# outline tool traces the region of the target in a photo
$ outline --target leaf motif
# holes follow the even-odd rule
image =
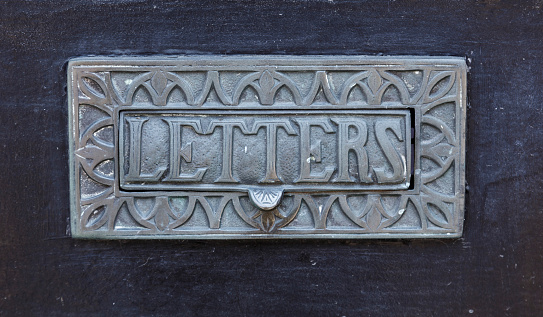
[[[98,201],[89,206],[82,212],[81,219],[81,224],[87,229],[91,230],[95,230],[103,226],[111,217],[115,215],[118,209],[111,197],[109,197]]]
[[[155,218],[155,223],[157,227],[160,231],[164,231],[167,227],[170,221],[170,219],[165,210],[161,208],[161,209],[158,210],[156,215]]]
[[[157,71],[153,76],[151,79],[151,84],[152,86],[159,95],[161,95],[166,87],[168,80],[165,75],[163,71]]]
[[[372,69],[368,78],[368,84],[373,94],[376,94],[382,84],[382,79],[379,73],[374,69]]]
[[[275,215],[272,213],[274,212],[263,212],[261,218],[262,225],[265,230],[266,231],[270,231],[273,227],[275,223]]]
[[[450,220],[450,216],[448,210],[446,210],[446,207],[440,206],[430,203],[428,203],[425,207],[426,216],[427,216],[430,221],[436,225],[447,228],[451,226],[449,224]]]
[[[447,206],[443,202],[432,197],[424,194],[421,196],[422,202],[422,207],[427,219],[435,225],[443,228],[450,229],[452,225],[452,217],[451,212]]]
[[[107,219],[104,219],[107,209],[107,205],[105,205],[97,208],[90,213],[87,219],[87,224],[86,222],[85,227],[90,228],[95,227],[99,227],[103,225]]]
[[[275,82],[272,75],[271,74],[268,70],[265,70],[262,74],[259,80],[259,84],[265,94],[269,94],[274,86],[275,86]]]
[[[376,207],[373,207],[367,216],[367,222],[368,226],[371,231],[376,231],[380,224],[382,219],[380,212],[378,211]]]
[[[84,93],[89,97],[93,97],[92,95],[99,98],[103,98],[107,97],[99,82],[94,78],[92,78],[88,76],[81,76],[81,81],[84,85],[84,87],[81,87]]]
[[[453,86],[455,82],[455,71],[444,71],[434,76],[434,77],[429,81],[423,102],[425,103],[429,103],[434,101],[445,96],[449,92]]]
[[[114,143],[114,132],[113,127],[112,125],[108,125],[98,129],[93,133],[91,137],[95,140],[100,143],[107,143],[113,145]]]
[[[431,151],[435,153],[436,155],[444,157],[448,157],[452,155],[456,152],[454,147],[452,145],[444,143],[441,143],[431,148]]]
[[[95,145],[90,144],[86,146],[75,151],[75,153],[81,157],[94,160],[92,162],[97,164],[96,165],[101,162],[112,157],[111,153],[107,150]]]

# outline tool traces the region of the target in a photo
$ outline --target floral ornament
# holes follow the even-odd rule
[[[113,233],[118,231],[115,226],[120,210],[126,209],[141,231],[152,234],[180,234],[197,209],[204,211],[210,230],[223,230],[221,223],[226,211],[231,211],[257,232],[279,233],[294,220],[304,204],[312,217],[315,229],[326,231],[328,215],[338,209],[363,232],[373,233],[394,232],[396,224],[405,216],[410,205],[421,220],[421,227],[415,230],[443,230],[450,233],[457,221],[456,200],[459,194],[440,192],[439,187],[432,187],[432,183],[441,180],[451,168],[458,168],[460,161],[460,138],[456,118],[451,126],[432,110],[450,104],[457,108],[459,89],[457,72],[448,70],[435,71],[430,67],[421,67],[417,88],[408,87],[404,78],[391,68],[370,67],[350,73],[343,82],[334,86],[328,71],[315,70],[311,80],[302,85],[286,73],[273,68],[247,72],[227,90],[223,87],[220,71],[206,71],[201,87],[197,88],[185,77],[183,72],[166,69],[153,69],[136,73],[126,86],[120,87],[113,84],[113,72],[80,70],[76,73],[77,101],[74,114],[77,118],[80,105],[100,110],[101,116],[84,126],[74,140],[75,161],[79,180],[95,184],[97,190],[79,190],[78,224],[83,231],[103,230]],[[115,140],[102,131],[113,128],[114,109],[120,106],[132,106],[136,92],[140,89],[146,90],[155,107],[168,106],[168,98],[174,89],[179,88],[188,106],[203,106],[212,91],[223,105],[236,106],[241,102],[243,92],[250,88],[255,90],[261,105],[272,105],[279,90],[285,87],[291,94],[293,103],[298,106],[310,106],[320,92],[330,105],[348,105],[351,92],[358,86],[371,107],[378,109],[390,88],[396,90],[403,105],[417,107],[422,127],[430,127],[438,132],[420,142],[420,156],[434,163],[432,167],[417,172],[421,180],[420,195],[389,195],[394,202],[391,206],[383,203],[383,196],[378,193],[367,194],[326,194],[323,204],[317,203],[316,196],[305,193],[284,193],[276,189],[254,188],[247,193],[239,192],[218,193],[196,192],[150,197],[151,204],[145,208],[133,197],[115,197],[113,193],[115,178],[114,172],[104,173],[101,167],[115,161]],[[349,201],[355,196],[365,203],[356,209]],[[186,203],[181,208],[171,202],[175,199],[182,200]],[[251,200],[255,207],[248,207],[240,202]],[[209,202],[219,197],[217,206]]]
[[[286,208],[280,204],[272,208],[262,209],[257,207],[253,209],[253,214],[249,215],[240,205],[236,210],[244,221],[253,227],[258,228],[265,232],[273,232],[288,225],[296,216],[300,209],[302,201],[302,195],[293,195],[293,201],[289,204],[291,208]],[[284,202],[283,205],[287,205]]]
[[[402,104],[413,105],[419,102],[426,103],[432,102],[444,96],[452,87],[455,82],[455,71],[444,71],[432,77],[429,70],[423,70],[421,88],[412,97],[405,82],[398,76],[388,71],[372,69],[355,73],[342,84],[339,90],[339,95],[335,93],[326,71],[316,71],[308,91],[303,95],[298,83],[288,76],[276,70],[266,70],[259,72],[252,72],[240,79],[233,89],[230,96],[226,91],[221,83],[219,71],[207,71],[202,90],[197,94],[189,82],[180,73],[161,70],[143,73],[135,77],[124,90],[119,91],[114,87],[110,73],[101,74],[85,72],[80,75],[83,83],[79,85],[81,90],[88,99],[89,104],[111,104],[115,102],[122,106],[128,106],[132,104],[136,92],[141,88],[148,92],[155,106],[165,106],[169,96],[174,88],[179,88],[183,93],[187,104],[195,106],[202,106],[213,89],[222,103],[226,105],[238,105],[244,91],[250,87],[255,90],[262,105],[272,105],[276,94],[283,87],[289,90],[293,97],[293,103],[301,106],[313,104],[319,91],[323,92],[327,102],[333,105],[344,105],[348,103],[348,98],[353,89],[358,86],[364,92],[369,105],[379,105],[382,101],[383,96],[390,87],[394,87],[398,91]],[[437,92],[433,87],[447,79],[447,85],[440,86]]]
[[[75,152],[77,160],[88,176],[102,184],[107,185],[112,185],[114,180],[113,175],[106,175],[99,173],[95,168],[106,161],[113,160],[114,158],[114,146],[111,140],[105,140],[97,136],[97,132],[101,130],[112,126],[112,122],[111,118],[103,118],[93,123],[83,134],[80,140],[82,147],[78,148]]]

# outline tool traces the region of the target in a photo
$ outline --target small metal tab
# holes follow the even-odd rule
[[[258,208],[265,211],[271,210],[277,207],[281,201],[283,194],[283,189],[262,189],[249,189],[248,192],[252,203]]]
[[[72,201],[72,236],[80,238],[169,238],[192,239],[257,238],[396,238],[457,237],[463,232],[466,68],[463,59],[451,58],[309,56],[305,57],[251,56],[214,57],[191,56],[175,58],[100,58],[76,59],[69,63],[70,150]]]

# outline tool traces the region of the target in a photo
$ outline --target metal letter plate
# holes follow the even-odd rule
[[[70,129],[71,223],[72,236],[79,238],[164,238],[187,239],[303,238],[421,238],[457,237],[462,235],[464,198],[466,91],[466,64],[461,58],[328,56],[240,56],[224,57],[190,56],[175,58],[89,58],[71,60],[68,70]]]

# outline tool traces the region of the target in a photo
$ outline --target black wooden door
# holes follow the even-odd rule
[[[77,315],[214,316],[232,315],[249,316],[361,316],[365,315],[450,316],[536,316],[543,310],[543,3],[539,1],[239,1],[93,1],[0,1],[0,315],[51,316]],[[463,238],[453,240],[335,241],[108,241],[74,240],[69,236],[68,117],[66,86],[66,61],[76,56],[175,55],[183,54],[334,54],[462,56],[468,61],[467,181],[466,216]]]

